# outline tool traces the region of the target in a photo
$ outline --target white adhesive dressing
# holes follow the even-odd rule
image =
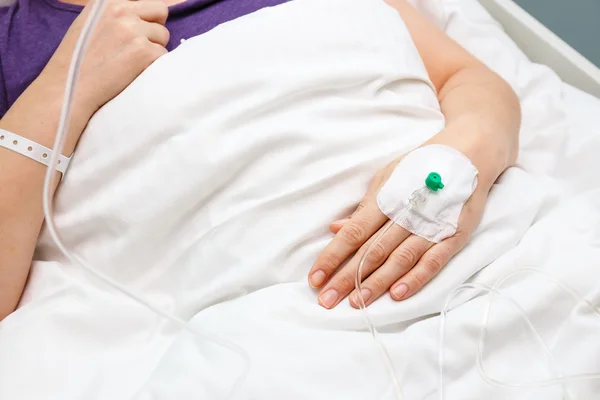
[[[377,200],[380,210],[392,220],[407,230],[432,242],[437,243],[448,237],[452,236],[456,231],[461,210],[477,186],[477,177],[478,171],[468,158],[458,151],[450,147],[442,145],[429,145],[415,150],[405,156],[395,169],[378,194]],[[426,202],[418,207],[413,207],[405,212],[400,212],[406,207],[410,194],[426,185],[425,180],[430,172],[436,172],[441,176],[444,189],[429,193]]]

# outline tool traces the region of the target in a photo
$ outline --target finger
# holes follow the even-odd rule
[[[337,234],[339,231],[343,226],[346,223],[350,220],[350,218],[346,218],[344,219],[338,220],[331,223],[329,227],[330,231],[334,234]]]
[[[387,291],[392,285],[413,268],[420,258],[435,244],[415,235],[411,235],[398,246],[395,249],[389,256],[384,264],[373,272],[361,285],[361,292],[365,305],[369,305]],[[359,304],[358,294],[355,289],[350,296],[350,302],[353,307],[358,308]]]
[[[371,246],[372,243],[386,227],[382,227],[353,257],[350,262],[335,274],[322,290],[319,296],[319,303],[324,307],[328,309],[334,307],[344,298],[354,290],[357,272],[360,263],[364,255],[365,259],[361,272],[363,279],[385,263],[388,257],[410,234],[399,225],[393,224],[383,237]]]
[[[314,288],[321,287],[338,268],[351,254],[357,250],[383,225],[387,218],[379,209],[375,202],[370,202],[347,223],[339,231],[333,239],[326,247],[317,258],[309,273],[309,284]]]
[[[139,33],[147,37],[149,41],[160,45],[166,47],[168,43],[170,38],[170,34],[167,28],[157,23],[152,23],[144,21],[140,21],[137,25],[136,29],[138,29]]]
[[[390,290],[391,297],[397,301],[406,299],[412,296],[434,277],[449,261],[461,248],[460,241],[455,238],[449,238],[435,245],[424,254],[413,268],[408,272],[393,285]]]
[[[136,1],[128,2],[134,13],[139,16],[143,20],[149,22],[157,23],[163,25],[165,24],[168,17],[169,12],[168,7],[163,1],[151,0],[147,0],[145,1]]]
[[[355,210],[348,218],[350,218],[350,219],[355,215],[359,213],[365,207],[364,204],[364,200],[360,202]]]
[[[361,202],[354,211],[351,215],[346,218],[335,221],[331,223],[329,228],[332,233],[337,234],[344,224],[355,215],[361,211],[364,207],[363,202]]]

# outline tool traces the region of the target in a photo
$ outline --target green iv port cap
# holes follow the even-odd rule
[[[441,177],[438,173],[434,172],[430,172],[425,181],[426,186],[433,191],[436,191],[444,188],[444,183],[443,185]]]

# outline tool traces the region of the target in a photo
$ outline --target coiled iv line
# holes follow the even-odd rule
[[[488,299],[481,325],[476,356],[476,362],[478,373],[485,382],[496,387],[507,388],[538,388],[558,384],[562,384],[564,400],[575,400],[565,384],[572,382],[600,379],[600,373],[594,373],[565,376],[549,347],[517,301],[505,294],[500,288],[505,281],[519,274],[530,273],[539,274],[559,287],[566,292],[579,303],[583,303],[600,317],[600,307],[594,305],[574,289],[545,272],[534,268],[523,268],[508,273],[498,279],[492,286],[476,283],[469,283],[461,285],[455,289],[448,295],[440,315],[440,322],[438,363],[439,381],[438,393],[440,400],[445,400],[444,383],[444,367],[445,357],[444,346],[447,314],[452,302],[459,293],[468,289],[488,292]],[[519,383],[511,382],[502,382],[490,376],[484,368],[483,357],[491,307],[494,300],[494,294],[509,302],[516,308],[536,340],[544,350],[558,377],[540,381]],[[359,306],[366,324],[377,346],[384,364],[390,376],[397,400],[404,400],[401,385],[391,357],[385,345],[381,340],[366,308],[364,298],[361,291],[362,273],[363,267],[371,251],[380,241],[396,222],[389,220],[371,242],[362,256],[357,269],[355,279],[355,284]],[[405,207],[401,209],[397,219],[402,219],[412,209],[426,202],[430,189],[426,186],[412,192]]]
[[[497,387],[510,388],[536,388],[545,387],[557,384],[561,384],[563,388],[563,395],[566,400],[574,400],[574,396],[571,395],[566,384],[574,382],[600,379],[600,373],[593,373],[565,376],[561,370],[549,347],[537,331],[521,306],[513,299],[504,294],[500,288],[505,281],[519,274],[538,274],[549,281],[555,284],[579,303],[583,303],[600,317],[600,308],[593,304],[571,287],[546,272],[533,268],[523,268],[508,273],[498,279],[493,286],[472,283],[464,284],[456,288],[448,297],[440,316],[440,335],[438,364],[439,368],[439,399],[444,400],[443,378],[444,374],[444,347],[446,318],[452,301],[462,290],[473,289],[489,293],[487,303],[482,320],[476,355],[476,361],[478,373],[486,383]],[[544,350],[557,373],[558,378],[549,379],[531,382],[502,382],[490,376],[484,368],[483,360],[490,310],[496,294],[508,301],[517,309],[536,340]]]
[[[112,288],[145,307],[161,317],[173,323],[180,328],[198,338],[210,341],[240,355],[244,362],[244,366],[240,375],[236,380],[225,399],[233,399],[238,395],[242,386],[246,379],[250,369],[251,361],[249,354],[242,348],[235,344],[202,331],[176,316],[168,313],[155,306],[139,295],[132,292],[119,283],[95,269],[85,260],[76,254],[69,251],[62,240],[54,221],[53,202],[53,184],[59,155],[62,154],[69,128],[71,110],[80,69],[89,40],[101,16],[107,2],[106,0],[94,0],[89,13],[75,47],[67,76],[63,103],[57,132],[44,181],[43,196],[43,208],[46,225],[50,235],[60,250],[67,259],[76,265],[78,265]]]

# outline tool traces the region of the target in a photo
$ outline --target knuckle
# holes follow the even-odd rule
[[[340,275],[335,278],[335,282],[334,286],[339,290],[340,294],[344,294],[350,292],[355,286],[355,277],[351,274],[345,273]]]
[[[135,30],[130,21],[123,19],[118,22],[117,30],[117,34],[122,42],[128,42],[137,39],[138,35],[137,36]]]
[[[366,257],[367,262],[371,264],[380,265],[385,261],[387,257],[387,253],[384,246],[380,241],[370,248],[368,253]]]
[[[356,208],[352,215],[354,215],[360,212],[365,207],[363,201],[361,201]]]
[[[436,252],[432,252],[427,258],[424,263],[424,267],[426,272],[431,276],[435,275],[441,270],[444,265],[445,261],[445,257],[441,254]]]
[[[375,292],[383,292],[388,289],[391,285],[384,277],[380,276],[375,276],[371,278],[370,279],[370,283]]]
[[[414,288],[417,289],[423,287],[428,281],[429,280],[426,274],[418,272],[416,273],[415,273],[413,278],[415,283]]]
[[[151,20],[156,20],[165,21],[169,15],[168,6],[165,2],[158,0],[148,0],[143,2],[138,3],[139,5],[138,13],[147,15],[152,17]]]
[[[157,18],[158,16],[161,20],[165,20],[168,18],[169,10],[166,2],[159,2],[156,13],[157,13]]]
[[[162,26],[161,27],[161,34],[160,32],[161,38],[161,44],[165,45],[169,42],[170,38],[170,32],[166,27]]]
[[[106,11],[111,17],[115,18],[119,18],[124,16],[127,15],[128,11],[128,6],[127,2],[114,2],[107,5],[107,9]]]
[[[157,44],[151,43],[152,51],[151,49],[150,56],[150,60],[153,61],[168,53],[168,51],[164,46]]]
[[[150,42],[146,38],[142,36],[137,36],[139,37],[134,38],[132,42],[134,54],[136,57],[140,57],[143,58],[148,52]]]
[[[132,55],[136,62],[144,67],[148,67],[151,64],[157,59],[168,52],[164,47],[158,44],[150,42],[146,37],[140,37],[135,39]]]
[[[325,253],[323,254],[322,254],[319,260],[319,267],[329,273],[330,273],[336,270],[338,266],[337,260],[331,254]]]
[[[444,258],[439,254],[433,253],[428,256],[426,260],[424,260],[423,265],[423,275],[427,275],[425,281],[429,280],[439,273],[444,265]]]
[[[353,222],[343,227],[339,234],[344,241],[349,245],[353,247],[358,247],[363,244],[365,235],[365,230],[359,223]]]
[[[400,247],[394,252],[392,256],[393,260],[392,260],[394,264],[398,265],[407,266],[411,266],[415,264],[417,260],[416,259],[416,255],[414,251],[408,247]]]

